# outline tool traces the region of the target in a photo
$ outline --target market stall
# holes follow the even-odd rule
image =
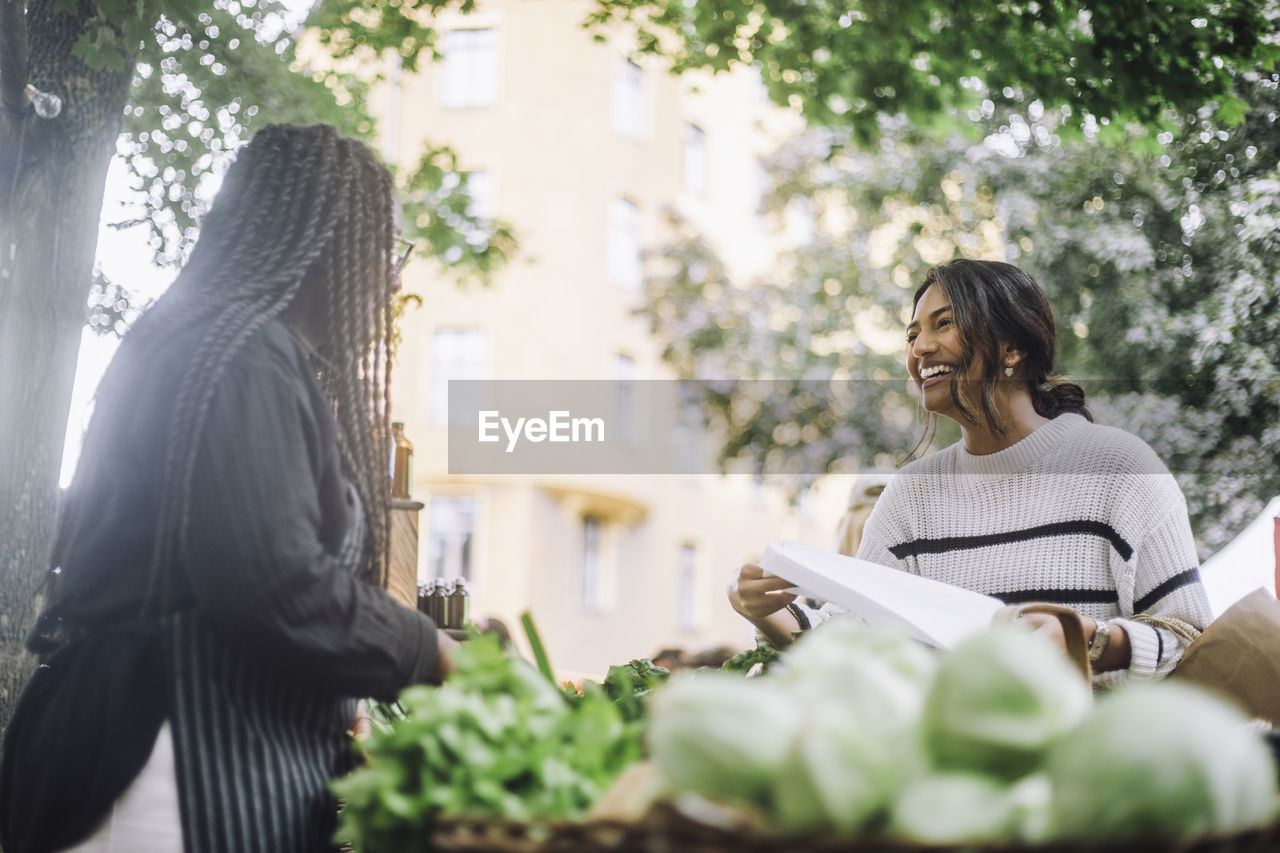
[[[1015,625],[998,626],[944,653],[848,617],[833,619],[803,637],[786,655],[760,651],[740,655],[721,671],[703,670],[673,678],[642,660],[611,668],[600,683],[557,686],[533,630],[534,665],[503,653],[489,637],[466,643],[455,675],[444,687],[408,689],[366,742],[366,765],[333,786],[343,800],[342,835],[360,853],[388,851],[734,851],[1119,850],[1280,850],[1276,764],[1268,745],[1269,726],[1196,687],[1169,682],[1132,685],[1096,699],[1077,668],[1053,646]]]

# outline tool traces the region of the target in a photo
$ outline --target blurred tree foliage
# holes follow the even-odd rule
[[[1053,107],[1071,105],[1064,127],[1080,128],[1090,115],[1103,124],[1164,127],[1167,109],[1188,113],[1215,101],[1219,124],[1236,124],[1245,106],[1231,91],[1234,73],[1274,67],[1280,52],[1264,35],[1274,31],[1270,0],[954,0],[927,2],[895,0],[715,0],[596,0],[588,24],[598,28],[625,21],[639,28],[639,51],[669,56],[677,73],[692,69],[726,70],[741,64],[757,66],[773,102],[800,110],[812,124],[848,128],[857,143],[873,143],[881,131],[877,116],[903,114],[917,126],[931,125],[978,105],[977,82],[998,93],[1025,92]]]
[[[1166,118],[1155,150],[1101,143],[1095,133],[1060,135],[1064,111],[1047,110],[1039,100],[999,109],[989,100],[975,124],[978,134],[926,140],[905,119],[883,120],[875,147],[851,150],[847,131],[812,130],[778,150],[768,164],[773,186],[766,205],[779,220],[804,216],[813,224],[777,264],[778,274],[747,282],[731,280],[711,247],[683,224],[674,243],[655,253],[666,263],[648,284],[645,313],[665,344],[664,357],[685,377],[707,377],[702,403],[708,418],[726,437],[722,461],[745,459],[761,473],[808,475],[903,460],[922,433],[898,344],[911,294],[928,266],[958,256],[1008,258],[1044,283],[1059,316],[1060,369],[1083,381],[1097,419],[1137,432],[1165,459],[1183,486],[1203,549],[1213,549],[1241,527],[1280,487],[1280,136],[1277,74],[1239,76],[1234,95],[1247,105],[1241,122],[1224,127],[1211,109]],[[750,380],[772,379],[764,396]]]
[[[136,198],[119,227],[144,227],[155,261],[179,265],[195,237],[195,223],[216,189],[221,164],[262,124],[270,122],[330,122],[347,134],[371,139],[374,131],[368,100],[377,68],[412,67],[419,55],[434,55],[433,15],[444,10],[468,11],[473,0],[417,0],[412,4],[319,0],[312,29],[302,30],[292,3],[261,0],[5,0],[0,6],[0,223],[0,507],[0,682],[0,729],[4,728],[30,668],[22,640],[40,605],[56,508],[62,444],[86,310],[95,331],[119,335],[139,308],[126,283],[109,281],[93,268],[107,173],[113,155],[123,156]],[[510,228],[477,215],[453,151],[429,144],[399,178],[405,209],[404,234],[456,275],[486,280],[515,249]],[[55,98],[35,108],[27,86]],[[325,44],[333,44],[341,61],[322,59]]]
[[[140,38],[130,101],[116,149],[123,156],[136,197],[131,216],[111,224],[118,229],[145,226],[156,264],[179,266],[196,237],[196,221],[210,201],[221,165],[265,122],[331,123],[347,135],[372,140],[376,126],[369,109],[370,85],[382,79],[380,58],[391,55],[401,67],[415,68],[419,56],[436,57],[436,31],[430,15],[451,7],[463,12],[475,6],[472,0],[431,0],[417,4],[424,12],[411,20],[401,12],[385,15],[348,0],[321,0],[307,19],[310,37],[303,36],[302,22],[280,0],[215,0],[211,3],[171,4],[156,21],[121,14],[122,37],[106,38],[94,23],[79,47],[89,62],[123,62],[130,35]],[[418,243],[418,250],[463,281],[489,282],[517,247],[509,224],[485,220],[473,212],[466,179],[451,148],[424,141],[416,160],[398,177],[404,209],[404,236]],[[107,280],[99,270],[90,305],[90,327],[101,333],[119,334],[138,307],[124,284]],[[316,50],[316,44],[333,52],[333,57]],[[100,289],[116,298],[98,299]],[[306,56],[325,57],[319,62],[307,62]]]

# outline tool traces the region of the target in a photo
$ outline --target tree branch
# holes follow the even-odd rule
[[[0,0],[0,102],[12,115],[20,115],[26,106],[24,90],[27,80],[28,50],[26,20],[26,0]]]

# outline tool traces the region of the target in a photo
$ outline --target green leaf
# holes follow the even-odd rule
[[[602,35],[622,21],[647,18],[652,24],[639,41],[645,49],[666,55],[677,72],[695,69],[718,71],[740,62],[761,67],[770,100],[786,109],[796,108],[815,126],[842,127],[861,145],[869,146],[881,137],[880,119],[904,115],[924,126],[939,115],[966,111],[973,98],[973,82],[985,81],[994,95],[1006,89],[1049,103],[1072,103],[1077,117],[1086,114],[1118,120],[1125,114],[1154,125],[1167,107],[1186,112],[1231,95],[1231,68],[1272,68],[1277,23],[1266,0],[1240,0],[1228,15],[1208,0],[1152,0],[1136,14],[1110,0],[1082,0],[1065,8],[1030,0],[995,3],[984,0],[910,3],[862,2],[848,10],[825,3],[672,3],[661,0],[596,0],[586,23]],[[833,95],[852,106],[840,112],[831,108]],[[1088,29],[1073,24],[1078,16],[1089,16]],[[1193,23],[1198,17],[1210,22],[1206,28]]]
[[[1237,97],[1227,97],[1220,102],[1214,116],[1221,125],[1228,127],[1239,125],[1244,121],[1248,108],[1248,103]]]
[[[551,683],[555,684],[555,677],[544,647],[530,612],[526,611],[520,615],[520,621],[535,660],[538,671]]]

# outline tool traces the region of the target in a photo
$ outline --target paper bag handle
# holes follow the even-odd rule
[[[1049,603],[1033,602],[1021,604],[1008,605],[1000,609],[993,618],[993,622],[1014,622],[1027,613],[1041,613],[1055,616],[1061,625],[1065,642],[1065,651],[1071,663],[1075,666],[1087,683],[1091,683],[1091,666],[1088,656],[1088,643],[1084,628],[1083,620],[1080,614],[1068,607]]]

